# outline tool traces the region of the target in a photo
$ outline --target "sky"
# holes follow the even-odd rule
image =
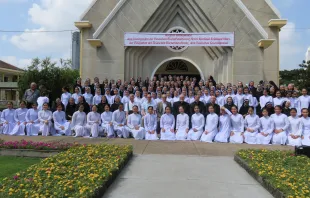
[[[91,2],[91,0],[0,0],[0,59],[19,67],[24,68],[31,63],[32,58],[38,57],[41,58],[50,57],[55,61],[61,58],[67,59],[71,57],[71,36],[72,32],[77,30],[73,22],[78,21],[80,16]],[[310,47],[310,21],[306,18],[310,5],[310,0],[272,0],[274,5],[280,10],[283,19],[288,19],[288,24],[281,30],[280,37],[281,38],[280,45],[281,50],[280,55],[280,69],[296,69],[301,62],[305,59],[307,49]],[[43,32],[46,31],[54,31],[56,30],[65,30],[62,32]],[[8,31],[18,31],[16,32],[6,32]],[[42,31],[37,34],[36,31]]]

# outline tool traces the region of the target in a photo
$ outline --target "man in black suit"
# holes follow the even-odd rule
[[[188,103],[184,101],[185,97],[182,93],[179,97],[179,101],[178,101],[174,103],[173,104],[173,113],[175,117],[179,114],[179,107],[182,106],[183,106],[184,110],[184,114],[185,113],[189,115],[190,115],[190,107]]]
[[[205,105],[201,100],[200,102],[200,97],[199,95],[195,95],[195,100],[194,102],[190,104],[190,115],[192,115],[196,112],[194,112],[194,107],[197,105],[199,107],[200,111],[201,114],[205,115]]]
[[[209,106],[213,106],[216,114],[219,116],[220,116],[220,107],[217,103],[216,105],[216,98],[215,96],[211,96],[210,99],[210,103],[207,103],[206,106],[206,117],[209,113],[210,115],[208,108],[209,110]]]

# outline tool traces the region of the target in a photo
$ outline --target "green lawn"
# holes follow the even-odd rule
[[[4,156],[0,156],[0,180],[4,179],[5,177],[12,176],[16,173],[23,170],[27,169],[30,166],[37,163],[42,159],[40,158],[28,158],[18,157]]]

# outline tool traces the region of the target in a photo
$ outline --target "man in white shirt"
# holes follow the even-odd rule
[[[155,110],[157,107],[157,105],[155,101],[153,100],[152,99],[151,94],[149,94],[147,95],[147,99],[141,106],[141,112],[142,116],[145,116],[147,112],[149,106],[153,106],[153,109]],[[154,112],[155,115],[155,113],[156,111],[154,111]]]
[[[134,98],[135,99],[133,94],[130,94],[129,99],[129,100],[125,105],[125,109],[124,111],[126,112],[126,116],[127,116],[133,113],[133,106],[137,106],[138,108],[139,113],[141,108],[141,107],[140,103],[136,102],[135,102]]]
[[[126,103],[130,102],[129,101],[129,91],[125,90],[124,92],[123,99],[122,97],[121,101],[126,107]]]

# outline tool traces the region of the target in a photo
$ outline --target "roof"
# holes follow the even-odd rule
[[[12,65],[1,60],[0,61],[0,68],[8,69],[18,71],[24,71],[24,70]]]

